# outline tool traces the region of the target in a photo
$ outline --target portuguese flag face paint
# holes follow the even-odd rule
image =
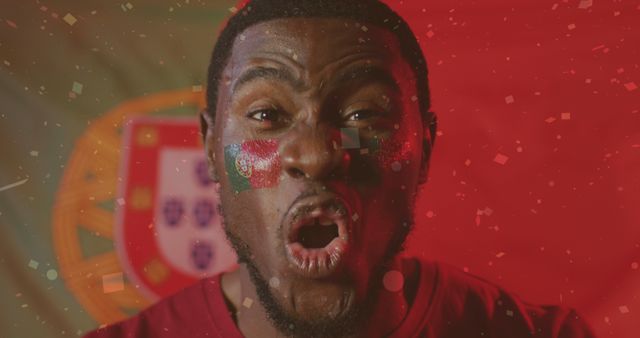
[[[278,142],[275,140],[252,140],[239,144],[233,144],[225,146],[224,151],[226,171],[233,189],[238,193],[245,190],[274,187],[278,182],[281,171],[281,163],[278,151]]]

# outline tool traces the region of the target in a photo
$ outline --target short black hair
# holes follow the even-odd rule
[[[413,70],[416,81],[417,98],[423,118],[427,116],[430,106],[427,64],[421,48],[415,36],[406,22],[396,13],[385,4],[377,0],[251,0],[230,18],[221,32],[213,50],[208,71],[206,98],[207,102],[207,112],[215,118],[218,95],[218,88],[222,72],[228,61],[236,37],[249,27],[255,24],[276,19],[289,18],[339,18],[352,19],[362,24],[367,23],[385,29],[395,35],[399,41],[401,54]]]

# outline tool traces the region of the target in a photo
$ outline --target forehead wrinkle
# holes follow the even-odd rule
[[[295,77],[288,69],[280,67],[260,66],[249,66],[235,79],[232,89],[232,93],[235,94],[245,84],[261,79],[271,79],[287,83],[292,87],[298,90],[304,90],[306,86],[304,82],[300,79]]]

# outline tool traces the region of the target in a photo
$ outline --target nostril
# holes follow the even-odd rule
[[[305,176],[304,172],[303,171],[299,169],[294,167],[295,168],[291,168],[287,169],[287,172],[291,177],[296,178],[300,178]]]

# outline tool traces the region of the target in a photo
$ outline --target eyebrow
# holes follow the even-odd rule
[[[393,76],[387,71],[379,67],[368,65],[357,67],[348,70],[338,75],[337,79],[335,81],[339,86],[349,82],[378,82],[390,87],[395,91],[399,91],[400,86]]]
[[[301,80],[296,79],[294,75],[289,71],[282,68],[264,67],[258,66],[260,67],[253,67],[242,73],[234,83],[232,91],[234,92],[238,91],[241,87],[250,82],[259,79],[272,79],[289,83],[292,87],[299,88],[304,86]]]

